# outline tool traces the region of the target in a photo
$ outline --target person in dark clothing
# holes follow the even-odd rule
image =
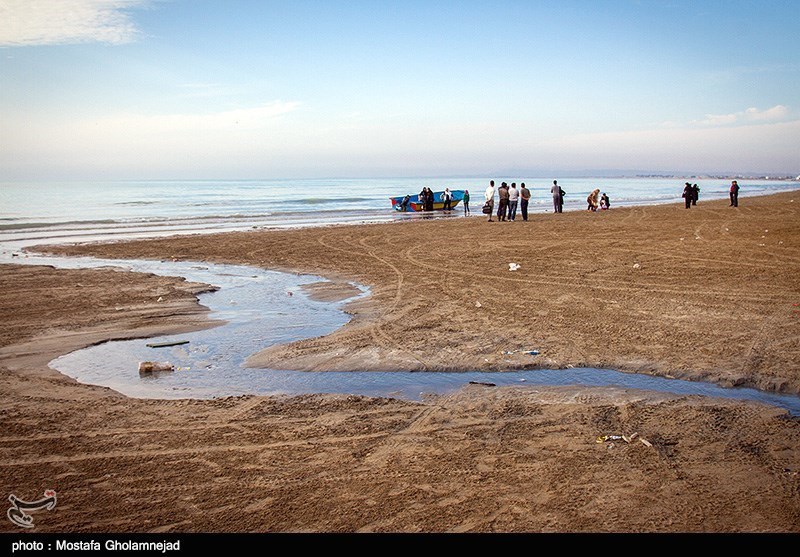
[[[406,195],[401,202],[401,211],[405,213],[408,209],[408,205],[410,200],[410,195]]]
[[[520,194],[520,208],[523,220],[524,221],[528,221],[528,206],[531,195],[530,189],[526,188],[525,183],[521,183]]]
[[[600,207],[602,210],[606,210],[610,208],[610,202],[609,198],[605,192],[601,194],[600,203]]]
[[[561,213],[563,209],[563,197],[565,192],[562,190],[555,179],[553,182],[553,187],[551,188],[551,192],[553,196],[554,213]]]
[[[700,189],[697,184],[693,184],[692,189],[692,205],[696,205],[699,198],[699,193]]]
[[[498,189],[498,193],[499,199],[497,216],[499,221],[506,221],[506,216],[508,207],[509,195],[509,191],[507,183],[503,182]]]
[[[434,194],[431,189],[426,187],[426,191],[425,210],[428,211],[433,211],[434,198]]]
[[[738,196],[739,188],[738,183],[735,179],[731,184],[730,191],[730,207],[738,207]]]
[[[685,201],[685,208],[691,208],[691,206],[694,195],[693,189],[690,183],[686,182],[682,195]]]
[[[465,190],[462,200],[464,207],[464,212],[465,216],[470,213],[469,203],[470,199],[470,195],[468,190]]]

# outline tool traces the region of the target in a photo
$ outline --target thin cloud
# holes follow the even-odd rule
[[[709,127],[725,126],[736,124],[775,122],[785,121],[789,115],[789,109],[783,105],[777,105],[766,110],[762,110],[752,107],[740,112],[719,115],[707,114],[704,119],[691,121],[690,124],[698,126]]]
[[[90,127],[99,126],[108,130],[126,131],[129,133],[160,134],[182,132],[211,132],[236,131],[260,129],[267,125],[269,121],[277,117],[294,111],[300,106],[299,102],[274,101],[258,107],[225,111],[206,114],[187,114],[147,115],[125,114],[94,123]]]
[[[70,44],[97,42],[113,44],[122,44],[132,42],[139,33],[126,10],[146,5],[146,0],[1,0],[0,5],[0,46],[24,46]]]
[[[785,119],[789,115],[789,111],[787,107],[783,105],[777,105],[769,109],[761,111],[756,108],[748,108],[745,112],[745,119],[751,121],[780,121]]]

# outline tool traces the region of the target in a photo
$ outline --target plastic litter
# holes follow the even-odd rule
[[[596,440],[596,443],[602,443],[607,441],[622,440],[624,436],[620,435],[601,435],[603,436],[598,436]]]
[[[635,432],[629,435],[624,434],[620,435],[614,434],[597,436],[596,443],[601,444],[599,443],[618,441],[622,440],[629,444],[639,438],[638,432]],[[646,441],[640,438],[639,439],[644,443]],[[648,446],[651,446],[647,442]]]
[[[643,438],[639,438],[640,442],[646,446],[648,447],[652,447],[652,445],[650,442]]]
[[[635,263],[633,266],[634,269],[638,269],[642,266],[638,263]]]
[[[515,271],[520,268],[520,265],[516,263],[512,262],[513,263],[509,263],[509,271]]]
[[[538,355],[540,352],[537,350],[528,350],[523,352],[524,354],[533,355]]]
[[[475,303],[475,307],[478,308],[482,307],[482,305],[480,301],[476,301]]]

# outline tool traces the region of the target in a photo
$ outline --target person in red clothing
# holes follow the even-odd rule
[[[738,207],[738,196],[739,188],[738,184],[736,180],[733,180],[730,189],[730,206],[734,207]]]

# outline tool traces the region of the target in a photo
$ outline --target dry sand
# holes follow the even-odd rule
[[[69,271],[5,265],[0,268],[0,475],[3,493],[33,500],[49,487],[59,492],[57,509],[35,513],[36,531],[631,531],[800,532],[800,421],[775,408],[752,404],[609,389],[469,387],[456,394],[419,403],[349,396],[241,397],[202,401],[131,400],[110,390],[76,383],[45,366],[57,354],[104,339],[148,335],[207,326],[203,310],[192,297],[204,287],[179,280],[106,270]],[[737,210],[722,202],[705,202],[688,211],[677,206],[643,207],[588,214],[535,215],[530,222],[488,223],[479,217],[289,231],[260,231],[61,249],[71,253],[234,262],[318,273],[341,282],[353,280],[370,287],[373,294],[348,308],[356,318],[336,334],[265,351],[255,361],[301,369],[500,369],[524,366],[594,365],[798,391],[800,319],[800,195],[789,194],[743,199]],[[597,435],[636,433],[652,443],[598,442]],[[503,357],[503,350],[538,348],[543,354],[533,360]],[[1,521],[0,531],[19,531],[8,521]],[[508,271],[509,261],[521,264],[519,271]]]

